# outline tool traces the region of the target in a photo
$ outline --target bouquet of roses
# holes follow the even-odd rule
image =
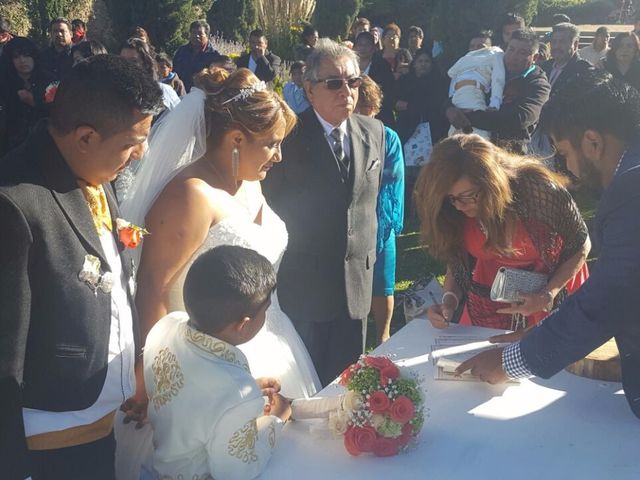
[[[420,431],[424,422],[423,406],[424,402],[416,380],[402,376],[397,366],[385,356],[362,356],[358,361],[347,368],[341,375],[339,383],[348,389],[338,410],[329,414],[329,426],[335,433],[344,435],[344,444],[350,454],[356,456],[362,453],[372,453],[377,456],[392,456],[407,448],[408,444]]]

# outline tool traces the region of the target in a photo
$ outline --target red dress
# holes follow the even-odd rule
[[[477,260],[472,272],[472,287],[467,293],[467,301],[459,324],[461,324],[503,329],[511,329],[513,317],[509,314],[498,314],[496,310],[510,306],[509,304],[494,302],[489,297],[489,290],[500,267],[508,267],[550,274],[549,270],[533,243],[522,222],[518,221],[513,244],[515,252],[514,256],[504,256],[492,251],[488,251],[484,249],[486,238],[477,220],[473,218],[465,218],[464,233],[464,244],[466,251]],[[579,288],[589,275],[586,262],[581,269],[566,285],[567,292],[571,294]],[[548,254],[556,266],[563,246],[562,239],[557,235],[552,243],[554,247]],[[527,325],[536,324],[546,316],[547,312],[540,312],[527,317]]]

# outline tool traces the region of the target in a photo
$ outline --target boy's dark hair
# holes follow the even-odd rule
[[[140,57],[142,62],[142,66],[146,73],[151,76],[154,80],[158,80],[157,64],[149,46],[144,40],[135,37],[131,37],[122,45],[120,51],[124,49],[129,49],[136,50]]]
[[[84,21],[80,19],[74,19],[73,21],[72,19],[71,26],[74,27],[80,27],[83,29],[81,30],[86,30],[86,25]]]
[[[125,59],[112,55],[98,55],[79,63],[59,85],[50,113],[50,125],[61,134],[66,134],[82,126],[92,126],[102,137],[107,138],[130,127],[134,111],[147,115],[156,115],[162,111],[163,105],[162,91],[157,82],[144,73],[142,69]]]
[[[156,62],[159,66],[159,64],[164,64],[168,66],[172,70],[173,66],[171,58],[165,53],[160,53],[156,55]]]
[[[290,71],[291,73],[295,71],[301,71],[303,70],[305,66],[305,62],[303,61],[294,61],[291,65],[290,67]]]
[[[591,129],[603,134],[609,134],[625,142],[629,142],[640,134],[640,95],[637,90],[625,83],[612,77],[609,73],[599,70],[590,70],[583,73],[561,88],[544,107],[541,118],[541,126],[543,130],[560,140],[568,139],[575,147],[579,145],[586,130]]]
[[[311,25],[305,25],[301,33],[301,36],[303,39],[308,36],[317,33],[317,29]]]
[[[276,285],[276,275],[272,265],[267,259],[253,250],[237,246],[224,245],[212,249],[199,256],[190,268],[185,279],[183,294],[186,311],[195,327],[202,331],[216,333],[222,330],[228,325],[247,317],[253,317],[269,298]]]

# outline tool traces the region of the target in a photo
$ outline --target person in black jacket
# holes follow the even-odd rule
[[[261,80],[267,82],[271,82],[279,72],[281,61],[280,57],[267,50],[268,46],[268,41],[263,31],[258,29],[252,31],[249,36],[249,42],[250,52],[244,54],[240,56],[237,62],[238,68],[248,68]]]
[[[551,86],[551,95],[552,95],[577,76],[593,68],[590,63],[584,60],[580,59],[577,52],[579,43],[579,32],[576,26],[570,23],[560,23],[553,26],[550,40],[551,46],[551,56],[553,57],[542,65]]]
[[[47,75],[54,81],[60,81],[69,73],[73,65],[73,58],[71,50],[72,46],[72,30],[70,22],[65,17],[58,17],[51,21],[50,26],[51,45],[43,51],[41,59],[43,68]]]
[[[632,32],[624,32],[617,35],[611,43],[611,49],[603,63],[603,67],[615,77],[620,79],[640,91],[640,43],[636,34]]]
[[[5,128],[0,134],[4,139],[4,149],[0,154],[6,153],[23,142],[39,119],[47,115],[48,110],[45,100],[45,91],[51,80],[41,68],[39,51],[32,41],[23,37],[16,37],[7,43],[0,58],[5,79],[3,83],[4,112],[6,116]]]
[[[368,32],[362,32],[358,36],[354,45],[354,51],[358,54],[361,72],[367,75],[377,83],[382,88],[383,94],[383,103],[380,112],[376,118],[380,120],[388,127],[394,128],[395,122],[393,111],[394,103],[395,79],[390,65],[382,58],[377,47],[372,33]]]
[[[551,89],[545,74],[535,63],[538,52],[538,43],[537,35],[531,31],[520,30],[513,33],[504,57],[506,80],[501,108],[497,110],[465,112],[453,106],[449,107],[446,112],[447,117],[454,127],[461,129],[471,126],[492,132],[492,141],[499,146],[515,153],[525,153],[532,134],[539,120],[541,109],[548,99]]]

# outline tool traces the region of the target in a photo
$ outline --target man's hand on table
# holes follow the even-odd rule
[[[475,376],[482,380],[491,384],[498,384],[506,382],[509,378],[502,367],[502,357],[503,347],[482,352],[462,363],[455,371],[455,375],[459,376],[465,372],[470,370],[471,375]]]

